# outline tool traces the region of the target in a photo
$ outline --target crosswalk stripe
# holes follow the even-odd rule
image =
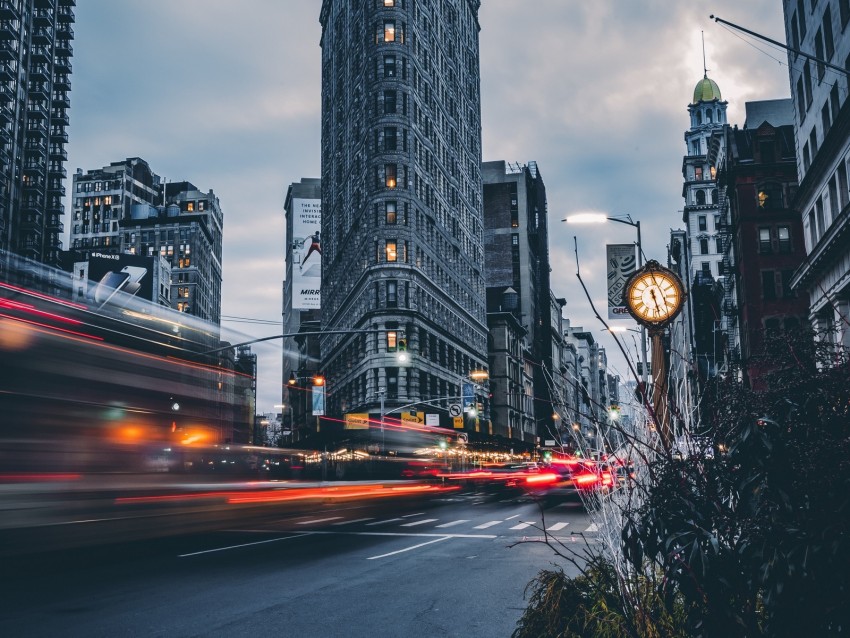
[[[503,521],[492,521],[476,526],[475,525],[474,529],[485,529],[501,523]]]
[[[298,522],[297,524],[301,525],[305,525],[323,522],[334,520],[341,518],[343,518],[339,516],[331,517]]]
[[[424,519],[412,522],[403,524],[400,526],[406,527],[410,527],[419,525],[431,522],[437,521],[439,519]]]
[[[371,520],[374,518],[372,517],[367,517],[365,518],[357,519],[333,523],[333,525],[338,526],[352,524],[366,521]]]
[[[422,515],[425,512],[419,512],[421,513],[416,513],[404,515],[403,514],[402,518],[408,518]]]
[[[379,525],[391,522],[403,520],[402,518],[391,518],[393,519],[389,519],[378,521],[377,521],[370,523],[366,523],[367,526],[370,526]]]
[[[557,531],[562,529],[568,525],[569,524],[565,522],[562,522],[554,524],[548,528],[547,527],[547,531]]]
[[[585,531],[586,532],[596,532],[598,531],[598,527],[596,523],[592,523]]]
[[[464,523],[470,521],[467,519],[462,519],[450,522],[435,526],[438,528],[445,528]]]
[[[520,523],[510,528],[512,530],[521,530],[526,528],[532,525],[531,523],[523,522]]]

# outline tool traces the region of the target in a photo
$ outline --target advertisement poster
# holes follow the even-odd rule
[[[101,308],[107,305],[121,305],[132,296],[150,301],[155,301],[153,297],[154,258],[125,254],[114,255],[93,253],[88,262],[88,281],[87,299],[94,307]]]
[[[292,199],[292,218],[293,222],[291,251],[292,257],[292,289],[293,293],[292,306],[295,310],[320,309],[320,292],[322,257],[321,248],[321,199]]]
[[[636,271],[636,256],[634,244],[617,244],[606,246],[607,277],[608,287],[608,319],[630,318],[630,316],[623,301],[623,294],[626,281]]]
[[[324,416],[325,412],[325,386],[312,386],[312,416]]]

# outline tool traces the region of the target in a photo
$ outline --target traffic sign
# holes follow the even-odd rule
[[[460,433],[457,435],[458,443],[464,444],[468,443],[468,435],[465,433]]]
[[[453,417],[457,417],[461,416],[462,410],[461,405],[456,403],[449,406],[449,415]]]
[[[453,417],[453,425],[455,429],[463,429],[464,425],[463,421],[463,417],[459,416],[455,416],[457,417]]]

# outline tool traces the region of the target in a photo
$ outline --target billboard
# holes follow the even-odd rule
[[[97,308],[124,303],[129,299],[128,295],[154,302],[155,289],[153,284],[155,272],[155,257],[147,257],[128,254],[114,254],[92,253],[88,261],[88,278],[86,296],[87,302]]]
[[[313,386],[311,395],[312,397],[312,409],[311,411],[313,416],[324,416],[325,412],[325,385]]]
[[[631,318],[624,303],[623,296],[626,281],[636,270],[635,244],[616,244],[606,246],[607,277],[608,287],[608,319]]]
[[[321,199],[312,199],[292,198],[292,242],[290,247],[292,260],[292,309],[297,310],[320,309],[320,291],[322,258],[321,247]]]

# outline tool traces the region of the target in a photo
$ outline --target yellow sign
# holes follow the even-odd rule
[[[403,424],[413,424],[424,425],[425,421],[425,412],[416,412],[414,415],[407,411],[401,413],[401,420]]]
[[[464,425],[463,420],[463,416],[456,416],[458,417],[453,417],[453,424],[455,429],[463,429]]]
[[[365,413],[350,413],[345,415],[345,429],[349,430],[358,429],[369,429],[369,415]]]

